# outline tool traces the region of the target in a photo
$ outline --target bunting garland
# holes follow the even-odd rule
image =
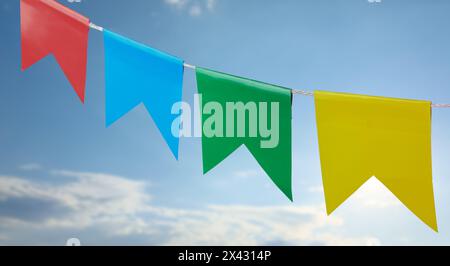
[[[374,177],[380,180],[404,205],[433,230],[437,231],[437,225],[433,192],[431,150],[431,102],[317,91],[313,93],[293,90],[186,64],[180,59],[134,41],[90,23],[88,19],[53,0],[21,0],[21,23],[22,69],[26,69],[47,55],[53,54],[81,101],[84,102],[86,75],[88,35],[90,27],[103,32],[105,51],[106,111],[106,126],[111,125],[141,103],[145,106],[175,158],[178,159],[179,135],[180,128],[173,124],[176,118],[172,111],[173,105],[182,99],[184,67],[196,69],[197,86],[201,101],[203,173],[208,173],[242,145],[246,147],[266,173],[287,198],[292,199],[292,94],[296,93],[315,97],[316,118],[323,183],[327,210],[329,215],[369,179]],[[434,105],[434,107],[447,107],[447,105]]]

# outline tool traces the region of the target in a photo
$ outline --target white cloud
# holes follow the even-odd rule
[[[214,10],[216,4],[216,0],[206,0],[206,5],[207,9],[211,11]]]
[[[165,3],[179,10],[183,11],[187,11],[190,16],[195,17],[201,16],[205,11],[213,12],[215,8],[218,1],[214,0],[164,0]]]
[[[181,245],[188,243],[194,245],[274,245],[278,244],[299,245],[375,245],[380,244],[378,239],[370,237],[347,237],[333,233],[333,229],[339,228],[344,224],[343,220],[337,217],[327,217],[323,208],[315,206],[270,206],[266,207],[244,206],[211,206],[206,210],[201,212],[195,217],[185,215],[173,225],[174,237],[166,244]]]
[[[0,176],[0,200],[5,201],[9,199],[28,199],[30,202],[38,200],[53,203],[58,205],[65,211],[66,215],[62,218],[58,217],[48,216],[43,224],[39,224],[39,226],[50,227],[66,227],[81,228],[95,224],[109,217],[123,217],[132,216],[139,212],[147,210],[147,203],[151,198],[144,192],[145,186],[143,182],[128,180],[117,176],[94,173],[77,173],[65,171],[54,172],[54,174],[67,177],[74,177],[75,180],[65,182],[61,185],[43,184],[15,177]]]
[[[202,13],[203,12],[201,7],[197,4],[196,4],[192,6],[191,5],[189,12],[190,15],[193,16],[200,16]]]
[[[349,201],[351,200],[354,205],[358,205],[358,207],[369,208],[388,208],[397,207],[402,205],[400,201],[375,177],[372,177],[359,188],[353,195],[349,197]],[[312,193],[324,193],[323,186],[318,185],[316,186],[312,186],[308,188],[308,191]]]
[[[401,202],[376,178],[372,177],[358,190],[355,193],[352,197],[354,198],[354,202],[364,207],[369,208],[390,208],[395,207],[402,206]]]
[[[312,193],[319,193],[323,194],[324,190],[323,191],[323,186],[319,185],[317,186],[312,186],[308,188],[308,191]]]
[[[379,244],[378,239],[371,237],[348,237],[339,232],[345,222],[337,216],[327,217],[323,206],[276,206],[212,205],[198,210],[162,207],[153,204],[148,191],[149,185],[145,182],[107,174],[64,171],[53,171],[52,174],[63,178],[58,184],[40,183],[17,177],[0,176],[0,236],[0,243],[8,243],[8,239],[17,239],[17,235],[24,231],[31,232],[43,232],[47,235],[57,234],[58,230],[93,231],[95,235],[95,244],[102,244],[114,237],[132,238],[137,237],[144,238],[162,245],[250,245],[281,244],[304,245],[310,244],[321,245],[334,245]],[[38,212],[39,219],[20,215],[21,210],[11,206],[13,210],[5,211],[5,207],[15,201],[21,202],[22,209],[25,202],[34,207],[39,202],[43,203]],[[31,239],[24,238],[22,242],[26,243]],[[66,239],[60,239],[62,244]],[[47,206],[58,206],[52,208]]]
[[[179,8],[181,8],[185,7],[189,0],[164,0],[165,2],[166,3],[172,6]]]
[[[234,173],[234,174],[236,177],[246,179],[254,177],[259,175],[261,172],[257,170],[241,170]]]
[[[36,163],[27,163],[29,164],[24,164],[19,166],[19,169],[26,171],[32,171],[41,170],[42,168],[42,166],[40,164]]]

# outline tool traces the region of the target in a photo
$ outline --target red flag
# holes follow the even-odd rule
[[[84,102],[86,75],[87,52],[89,25],[89,19],[60,4],[54,0],[21,0],[20,4],[21,8],[21,28],[22,50],[22,70],[26,69],[49,54],[53,54],[68,79],[82,102]]]

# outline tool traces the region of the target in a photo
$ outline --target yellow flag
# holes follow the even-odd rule
[[[328,215],[330,214],[367,181],[374,176],[380,180],[401,202],[426,224],[437,232],[437,228],[432,179],[431,144],[431,103],[427,101],[408,100],[316,91],[315,96],[316,114],[320,155],[325,197]]]

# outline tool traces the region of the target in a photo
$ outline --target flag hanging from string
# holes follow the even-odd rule
[[[112,124],[135,107],[142,103],[151,115],[154,121],[174,156],[178,159],[178,153],[179,139],[178,134],[172,134],[172,123],[176,116],[171,113],[171,108],[174,103],[181,101],[182,97],[183,71],[184,73],[183,61],[179,59],[152,48],[146,46],[104,29],[105,61],[106,99],[106,123],[108,126]]]
[[[329,215],[371,177],[376,177],[404,204],[418,217],[431,228],[437,231],[432,178],[431,145],[431,103],[427,101],[419,101],[316,91],[315,95],[316,113],[321,166],[327,211]]]
[[[292,96],[290,90],[280,87],[243,78],[229,75],[197,67],[196,72],[198,91],[201,96],[201,109],[203,129],[202,141],[203,171],[207,173],[242,145],[246,146],[253,156],[279,189],[292,201],[291,176],[292,153],[291,148],[291,102]]]
[[[53,54],[75,91],[81,101],[84,102],[85,92],[88,37],[89,29],[89,19],[77,13],[53,0],[20,0],[22,60],[22,70],[26,69],[48,55]]]

